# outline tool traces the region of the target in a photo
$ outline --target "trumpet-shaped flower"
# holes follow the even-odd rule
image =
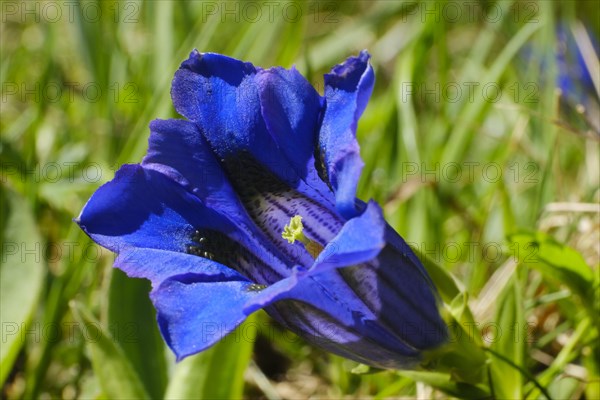
[[[147,278],[153,283],[151,295],[162,336],[180,359],[210,347],[261,307],[279,323],[308,341],[337,354],[378,368],[406,368],[417,364],[423,351],[439,346],[447,339],[446,328],[439,314],[436,291],[426,271],[404,240],[386,223],[378,203],[358,201],[355,194],[363,164],[355,134],[358,121],[367,104],[375,79],[366,51],[345,61],[325,76],[325,93],[322,97],[296,69],[263,69],[222,55],[193,51],[174,76],[171,94],[176,109],[186,120],[154,120],[150,125],[149,149],[141,164],[122,166],[113,180],[100,187],[85,206],[76,222],[94,241],[118,254],[114,264],[132,277]]]

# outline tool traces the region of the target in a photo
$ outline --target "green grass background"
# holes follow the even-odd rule
[[[555,88],[558,24],[599,37],[599,7],[594,1],[370,2],[180,2],[162,1],[2,2],[1,53],[2,96],[0,129],[2,266],[0,272],[0,376],[3,398],[307,398],[314,395],[320,398],[600,398],[598,329],[599,199],[599,137],[589,122],[600,118],[592,109],[579,114]],[[420,371],[374,372],[305,344],[301,339],[280,330],[264,313],[257,313],[237,333],[210,350],[176,364],[159,336],[145,281],[129,279],[112,267],[113,255],[93,244],[72,221],[95,189],[111,178],[120,164],[139,162],[145,152],[151,119],[176,117],[169,94],[173,73],[193,48],[225,54],[263,66],[295,66],[322,92],[322,73],[362,49],[369,49],[377,78],[374,93],[359,126],[358,136],[365,165],[359,196],[378,200],[390,222],[419,252],[440,290],[448,323],[455,327],[451,345],[432,355]]]

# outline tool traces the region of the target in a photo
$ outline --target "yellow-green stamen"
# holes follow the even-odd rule
[[[289,224],[285,226],[281,236],[291,244],[295,243],[296,240],[301,242],[312,257],[316,259],[323,249],[323,247],[318,243],[306,237],[303,233],[304,228],[302,222],[302,217],[299,215],[295,215],[297,216],[292,217]]]
[[[288,240],[289,243],[292,244],[297,240],[307,245],[309,240],[303,233],[304,228],[302,222],[302,217],[299,215],[295,215],[297,216],[292,217],[289,224],[285,226],[282,235],[283,238]]]

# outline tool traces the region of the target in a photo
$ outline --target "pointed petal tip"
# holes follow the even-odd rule
[[[175,360],[177,364],[181,362],[185,359],[202,351],[206,349],[202,349],[195,351],[189,351],[191,350],[187,349],[184,351],[177,346],[169,340],[168,341],[166,337],[163,333],[163,338],[164,338],[167,345],[171,350],[175,356]]]
[[[207,76],[220,75],[229,68],[236,70],[240,68],[247,74],[251,74],[256,72],[256,69],[251,62],[245,62],[241,60],[221,54],[212,52],[200,52],[196,49],[193,49],[188,58],[182,62],[179,69],[185,69]]]
[[[184,60],[180,65],[180,69],[184,68],[187,69],[194,70],[198,67],[201,62],[203,56],[204,55],[197,50],[198,49],[193,49],[190,53],[187,59]]]
[[[72,219],[85,233],[89,235],[85,225],[86,214],[86,210],[88,210],[88,206],[90,205],[101,190],[106,190],[102,189],[109,186],[112,182],[122,178],[125,176],[131,175],[137,171],[136,167],[141,167],[137,164],[124,164],[116,171],[112,180],[103,184],[95,193],[91,196],[83,207],[78,216]]]
[[[343,62],[333,67],[330,73],[324,75],[326,84],[334,85],[350,78],[351,81],[358,81],[354,83],[357,84],[361,76],[368,74],[372,74],[372,68],[369,61],[371,57],[367,50],[362,50],[358,55],[349,57]],[[355,73],[357,77],[354,77]]]
[[[189,357],[197,354],[201,352],[206,350],[216,343],[216,342],[209,346],[208,346],[190,350],[190,349],[183,350],[178,348],[171,343],[167,343],[167,344],[172,351],[175,356],[175,360],[177,364],[181,362],[185,359]]]
[[[360,157],[360,148],[356,139],[356,131],[359,119],[366,107],[374,86],[375,78],[373,68],[369,62],[370,54],[364,49],[358,56],[349,57],[345,62],[334,67],[329,74],[324,75],[326,108],[320,134],[319,143],[321,149],[324,153],[324,159],[328,174],[329,180],[335,192],[337,208],[346,217],[355,216],[354,201],[359,180],[364,164]]]
[[[359,54],[359,56],[362,60],[366,61],[370,59],[371,56],[367,49],[363,49]]]

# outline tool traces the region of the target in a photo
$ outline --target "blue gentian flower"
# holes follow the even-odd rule
[[[355,134],[358,120],[367,104],[375,79],[366,51],[343,62],[325,76],[325,93],[322,97],[296,69],[263,69],[222,55],[193,51],[174,76],[171,94],[176,109],[186,120],[154,120],[150,125],[149,150],[140,165],[123,165],[113,180],[100,187],[85,206],[77,222],[94,241],[118,254],[114,264],[130,276],[149,279],[153,286],[151,294],[161,332],[178,359],[200,352],[224,337],[252,313],[261,308],[281,324],[308,341],[337,354],[378,368],[407,368],[418,363],[424,351],[441,345],[447,338],[446,327],[439,314],[436,290],[422,265],[403,239],[385,222],[380,206],[372,200],[366,203],[356,199],[355,194],[363,164]]]

